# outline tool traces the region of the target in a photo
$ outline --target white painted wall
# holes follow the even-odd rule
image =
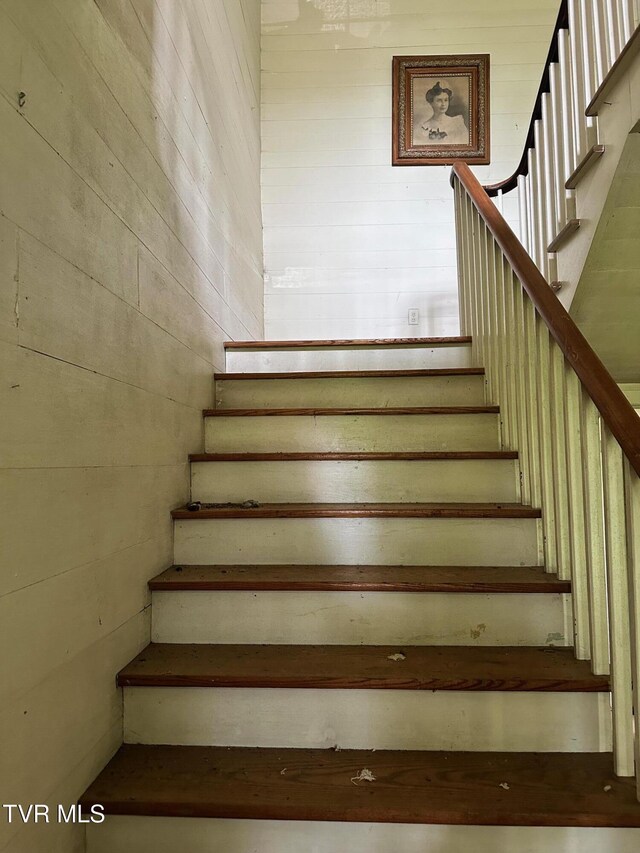
[[[263,37],[262,114],[263,149],[262,168],[266,279],[265,310],[267,339],[369,337],[457,334],[458,321],[453,202],[448,167],[391,167],[391,56],[403,54],[491,53],[492,165],[475,169],[482,181],[491,182],[510,176],[519,160],[560,0],[452,0],[444,5],[433,0],[262,0]],[[408,326],[408,308],[419,308],[421,324]],[[513,221],[518,221],[515,198],[504,213]]]
[[[637,237],[640,233],[640,133],[636,132],[628,136],[599,221],[571,308],[573,318],[607,368],[618,382],[635,384],[640,382],[640,337],[637,332],[640,316],[640,241]],[[640,111],[640,98],[635,105]]]
[[[0,6],[0,381],[0,774],[3,803],[72,803],[116,749],[122,738],[121,700],[114,674],[149,641],[147,579],[172,563],[170,509],[188,498],[187,452],[202,449],[202,407],[212,404],[212,371],[224,369],[223,339],[262,337],[262,247],[259,178],[260,5],[258,0],[4,0]],[[84,828],[63,825],[7,826],[4,809],[0,817],[0,848],[7,853],[73,853],[82,849]]]

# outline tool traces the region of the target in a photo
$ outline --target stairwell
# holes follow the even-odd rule
[[[88,828],[88,853],[160,853],[171,850],[279,853],[283,851],[493,851],[636,852],[640,839],[640,812],[633,779],[616,778],[612,768],[609,680],[575,658],[572,644],[571,586],[544,568],[541,511],[521,502],[518,454],[502,450],[500,410],[485,401],[484,369],[472,364],[470,338],[392,340],[235,343],[227,345],[227,373],[216,377],[215,408],[204,412],[206,453],[191,456],[192,505],[174,511],[175,564],[152,581],[152,643],[117,676],[124,693],[125,744],[82,798],[82,806],[105,805],[106,823]]]

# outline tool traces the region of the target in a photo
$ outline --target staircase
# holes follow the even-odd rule
[[[88,853],[164,853],[170,851],[245,853],[401,851],[419,853],[548,853],[630,853],[640,848],[640,810],[633,781],[613,774],[609,682],[574,657],[570,583],[544,571],[540,510],[522,504],[517,453],[501,450],[499,409],[485,403],[484,371],[472,365],[470,338],[236,343],[227,346],[227,373],[216,377],[216,408],[204,412],[206,453],[191,456],[193,505],[174,511],[176,564],[152,581],[153,642],[117,676],[124,693],[125,744],[82,798],[83,808],[104,804],[107,822],[88,827]]]

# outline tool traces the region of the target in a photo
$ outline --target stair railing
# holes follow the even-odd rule
[[[475,363],[485,367],[488,399],[501,407],[501,440],[506,449],[519,451],[523,502],[542,508],[542,540],[546,570],[572,582],[574,645],[577,658],[590,660],[594,674],[611,674],[615,772],[620,776],[633,776],[640,754],[640,418],[559,301],[516,236],[466,164],[457,163],[451,175],[455,193],[462,335],[472,335]]]
[[[497,198],[497,205],[502,211],[502,196],[517,189],[521,241],[542,273],[556,290],[561,289],[557,269],[557,252],[580,225],[576,212],[575,190],[579,180],[605,151],[599,140],[597,114],[615,70],[626,58],[640,47],[640,0],[562,0],[520,163],[513,175],[499,183],[485,187],[488,194]]]

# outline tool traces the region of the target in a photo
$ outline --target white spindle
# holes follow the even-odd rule
[[[586,537],[586,513],[583,480],[583,456],[584,450],[582,416],[582,392],[579,379],[571,367],[564,362],[566,395],[565,421],[566,437],[566,467],[569,501],[572,577],[572,599],[575,629],[575,644],[576,654],[579,659],[588,660],[591,656],[591,643],[589,609],[589,592]]]
[[[569,31],[572,98],[572,123],[574,131],[574,141],[577,164],[586,153],[587,145],[587,130],[585,118],[585,111],[588,103],[587,90],[588,81],[584,77],[585,47],[582,31],[582,13],[581,0],[569,0]]]
[[[555,172],[553,130],[553,121],[551,97],[548,93],[542,96],[542,112],[543,118],[541,124],[542,148],[544,172],[545,240],[544,253],[547,258],[547,246],[556,235],[557,219],[557,193],[558,185],[555,179]],[[550,279],[548,262],[545,269],[546,276]]]
[[[608,44],[609,68],[615,62],[621,50],[624,43],[622,40],[622,30],[620,18],[621,11],[619,7],[619,0],[605,0],[605,11],[606,33]]]
[[[608,593],[608,606],[611,662],[614,751],[615,770],[618,776],[634,776],[634,732],[631,663],[629,604],[628,565],[623,456],[620,446],[607,427],[602,425],[602,449],[604,466],[604,507]]]
[[[551,403],[552,397],[550,377],[551,371],[549,331],[546,325],[536,313],[531,302],[527,299],[534,312],[534,327],[536,358],[537,363],[535,368],[537,397],[538,401],[536,427],[539,438],[543,519],[542,524],[544,533],[545,565],[548,572],[558,573],[558,551],[556,529],[556,514],[554,494],[554,465],[551,424]]]
[[[551,121],[550,130],[553,155],[553,175],[552,180],[554,191],[554,204],[552,230],[554,234],[561,230],[565,223],[565,194],[564,183],[569,173],[565,173],[567,159],[562,150],[565,140],[563,129],[561,88],[561,74],[559,64],[552,64],[550,73],[551,89],[550,101],[551,105]]]
[[[598,0],[580,0],[580,37],[583,45],[582,56],[582,72],[585,78],[586,98],[587,103],[591,100],[599,84],[601,69],[604,63],[602,54],[599,48],[599,39],[596,40],[599,19],[598,8]]]
[[[635,742],[636,780],[638,799],[640,799],[640,746],[640,479],[628,461],[625,461],[625,479],[626,501],[629,566],[630,609],[631,627],[630,635],[633,693],[633,705],[635,709]]]
[[[510,358],[508,321],[506,316],[505,290],[507,283],[504,257],[501,251],[497,249],[496,268],[497,339],[499,354],[499,379],[501,416],[503,424],[503,446],[508,450],[517,450],[515,408],[512,404],[512,396],[509,384],[509,368]]]
[[[461,186],[462,196],[463,200],[461,214],[461,226],[464,236],[464,243],[463,250],[465,275],[464,310],[465,334],[469,335],[473,335],[473,290],[472,245],[472,237],[470,221],[470,210],[471,202],[468,196]]]
[[[596,11],[595,0],[580,0],[580,30],[579,37],[582,41],[582,68],[578,68],[576,73],[584,75],[586,104],[590,102],[600,82],[597,70],[597,57],[599,52],[596,45],[595,29],[597,20],[595,16]],[[586,146],[583,156],[590,147],[596,142],[597,132],[596,120],[589,117],[586,121]],[[585,121],[583,108],[581,120]]]
[[[470,200],[468,209],[470,242],[470,263],[472,298],[471,312],[472,316],[472,350],[473,364],[483,365],[480,352],[481,337],[479,315],[479,306],[481,282],[478,270],[479,266],[478,262],[479,236],[477,229],[477,214]]]
[[[607,36],[607,29],[606,12],[605,8],[606,0],[593,0],[593,22],[595,51],[596,73],[596,87],[601,83],[610,67],[609,43]]]
[[[532,150],[529,150],[527,155],[528,165],[528,172],[525,181],[525,187],[526,189],[525,196],[527,207],[528,238],[529,254],[535,261],[537,253],[534,199],[534,188],[533,171],[534,167],[533,154]]]
[[[607,674],[609,670],[609,645],[603,508],[603,477],[599,413],[589,396],[583,391],[582,410],[583,454],[583,484],[585,499],[585,524],[587,548],[587,563],[589,587],[590,630],[592,642],[592,669],[595,674]]]
[[[635,28],[636,22],[634,7],[634,0],[620,0],[619,6],[620,8],[619,16],[621,32],[621,43],[623,47],[630,38]]]
[[[522,286],[509,266],[507,268],[507,278],[505,292],[509,333],[511,345],[510,384],[512,397],[515,402],[517,417],[517,436],[522,482],[523,503],[530,505],[533,503],[533,480],[528,430],[530,422],[524,376],[526,356],[524,341],[524,322],[522,314]]]
[[[527,198],[527,186],[526,179],[523,175],[518,175],[518,185],[519,227],[520,241],[529,253],[531,248],[529,237],[528,207]]]
[[[492,379],[492,398],[496,404],[502,405],[504,399],[501,395],[500,382],[500,348],[501,344],[500,331],[499,302],[498,290],[500,286],[499,275],[499,268],[501,264],[501,253],[492,235],[489,246],[490,255],[489,262],[491,287],[490,310],[491,342],[491,369],[493,374]],[[503,441],[508,429],[504,425],[505,415],[502,408],[500,413],[501,431],[501,438]]]
[[[528,296],[524,293],[521,284],[516,290],[516,304],[520,328],[522,329],[524,368],[521,372],[524,399],[523,412],[526,412],[526,429],[528,438],[532,504],[539,509],[542,505],[542,484],[540,442],[540,436],[537,425],[537,413],[540,402],[538,397],[537,374],[538,357],[535,318],[535,309]]]
[[[559,83],[559,101],[558,108],[560,113],[561,129],[561,143],[560,148],[563,160],[562,171],[564,182],[574,170],[578,163],[577,152],[576,131],[574,126],[575,118],[572,100],[572,77],[570,64],[571,56],[570,38],[567,30],[561,30],[558,37],[560,82]]]
[[[480,255],[482,288],[481,289],[481,318],[482,340],[482,364],[487,368],[485,378],[487,390],[488,402],[494,402],[493,389],[491,342],[490,311],[491,290],[490,257],[490,242],[491,236],[482,220],[480,226],[481,236]]]
[[[572,575],[571,560],[571,547],[568,480],[567,475],[567,454],[565,420],[565,409],[567,405],[567,396],[563,353],[555,340],[551,338],[550,343],[551,377],[551,403],[550,407],[552,460],[552,491],[555,503],[557,562],[558,575],[562,579],[570,580]]]
[[[546,275],[547,245],[549,241],[547,235],[547,197],[545,183],[545,173],[543,160],[542,139],[542,123],[539,119],[535,125],[534,135],[535,139],[535,147],[533,151],[533,156],[535,164],[534,175],[534,184],[535,188],[534,205],[536,220],[537,241],[536,252],[536,264],[542,275]]]
[[[520,368],[518,342],[521,332],[516,326],[515,319],[515,287],[519,285],[507,260],[503,258],[503,275],[504,285],[503,289],[505,325],[507,340],[507,378],[509,399],[513,401],[511,408],[511,416],[514,444],[514,449],[518,449],[522,498],[525,504],[530,504],[530,492],[528,476],[528,446],[522,435],[521,419],[520,378],[518,372]]]
[[[456,244],[458,277],[459,284],[458,305],[460,335],[468,335],[465,313],[467,281],[466,280],[466,265],[464,256],[466,245],[466,236],[463,232],[462,225],[462,189],[458,180],[454,180],[455,212]]]

